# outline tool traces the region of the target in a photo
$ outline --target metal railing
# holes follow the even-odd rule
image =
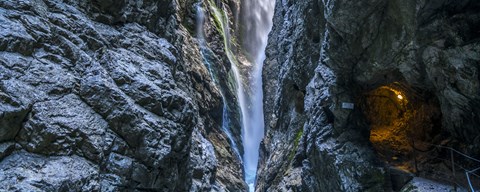
[[[428,143],[426,142],[421,142],[422,144],[432,146],[433,148],[427,151],[416,148],[415,143],[412,141],[413,154],[414,158],[414,166],[416,174],[420,173],[419,172],[417,162],[418,151],[431,160],[435,159],[440,160],[447,166],[449,165],[444,163],[449,161],[451,173],[447,173],[438,171],[430,170],[428,171],[436,173],[436,179],[444,180],[453,184],[455,190],[456,192],[457,187],[461,187],[468,188],[472,192],[479,192],[473,187],[479,187],[480,181],[480,175],[476,172],[480,170],[480,160],[472,157],[462,152],[450,147]],[[450,154],[450,159],[446,159],[439,154],[435,155],[432,155],[433,152],[441,153],[443,148],[445,150]],[[458,181],[456,173],[463,172],[465,173],[465,182]],[[464,167],[464,165],[469,163],[473,168],[472,163],[475,165],[473,169]],[[479,182],[479,183],[473,184],[474,180],[475,181]],[[440,177],[438,179],[438,175],[445,175]],[[473,179],[470,177],[472,176],[476,177]],[[449,174],[451,174],[451,178],[449,178]]]

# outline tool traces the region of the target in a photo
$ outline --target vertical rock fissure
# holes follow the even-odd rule
[[[231,43],[230,32],[227,15],[220,6],[210,1],[206,1],[224,41],[224,51],[231,65],[231,71],[233,74],[236,84],[238,103],[241,112],[242,142],[244,151],[243,156],[243,163],[245,175],[245,181],[249,187],[250,192],[254,190],[259,153],[259,147],[264,135],[263,104],[262,75],[262,68],[265,57],[265,50],[267,43],[268,34],[271,29],[275,0],[262,0],[260,1],[248,0],[242,3],[242,28],[243,32],[241,37],[242,41],[242,47],[247,55],[245,60],[242,55],[235,55],[231,48]],[[211,64],[205,54],[208,48],[203,35],[203,31],[204,13],[200,5],[197,5],[197,37],[203,61],[208,69],[212,79],[216,85],[220,84],[215,76]],[[219,88],[224,106],[223,113],[223,130],[228,137],[237,155],[239,155],[238,148],[227,125],[229,120],[227,109],[226,101],[220,86]]]
[[[259,158],[259,145],[264,136],[263,92],[262,87],[262,69],[265,58],[265,50],[267,45],[268,35],[272,27],[272,21],[275,4],[275,0],[246,0],[242,2],[242,25],[243,29],[242,38],[242,46],[247,54],[247,60],[251,65],[245,73],[244,77],[247,89],[242,90],[246,100],[241,102],[243,121],[242,136],[245,153],[244,154],[244,159],[245,179],[250,191],[254,191],[258,160]]]
[[[222,129],[227,136],[232,147],[239,160],[241,160],[241,153],[240,153],[231,131],[230,128],[230,118],[228,112],[228,108],[226,100],[222,88],[219,83],[217,78],[215,76],[214,72],[213,72],[211,63],[207,57],[208,52],[207,49],[209,49],[206,44],[205,39],[203,32],[203,26],[205,17],[203,8],[201,7],[201,3],[196,5],[197,14],[196,15],[196,35],[198,40],[198,44],[200,48],[200,53],[202,57],[202,60],[209,72],[211,78],[218,87],[222,101],[223,106],[222,111]]]

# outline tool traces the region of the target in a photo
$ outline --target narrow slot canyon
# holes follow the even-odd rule
[[[374,0],[117,0],[0,0],[0,191],[89,191],[112,192],[118,191],[201,192],[378,192],[476,192],[480,189],[480,0],[438,0],[432,1]]]

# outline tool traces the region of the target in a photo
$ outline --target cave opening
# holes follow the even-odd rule
[[[357,101],[368,125],[368,139],[376,154],[377,160],[386,167],[390,178],[386,186],[395,191],[399,191],[414,176],[426,178],[438,182],[465,188],[480,188],[478,173],[479,169],[478,164],[480,160],[473,158],[467,153],[459,152],[467,145],[466,141],[453,137],[449,131],[442,127],[442,114],[439,101],[433,93],[417,87],[410,86],[405,83],[395,82],[390,84],[378,86],[363,92],[362,96]]]
[[[391,166],[413,173],[417,171],[417,160],[424,159],[416,150],[427,150],[431,144],[435,144],[444,139],[441,133],[441,114],[438,101],[434,95],[420,89],[413,88],[403,83],[395,82],[390,84],[377,87],[374,89],[366,92],[362,98],[362,109],[370,128],[369,140],[379,159]]]

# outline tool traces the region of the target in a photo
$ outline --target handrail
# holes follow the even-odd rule
[[[475,191],[472,184],[469,176],[469,172],[467,172],[469,171],[465,172],[466,177],[470,188],[472,192],[474,192]]]
[[[467,155],[453,148],[445,146],[439,145],[434,144],[426,142],[422,142],[422,144],[426,144],[432,146],[436,148],[441,148],[445,149],[450,150],[451,159],[449,160],[443,158],[437,157],[433,158],[438,159],[444,161],[451,161],[452,177],[453,181],[451,182],[455,184],[454,187],[461,186],[456,180],[455,172],[455,167],[459,167],[461,170],[465,172],[465,175],[467,180],[468,186],[472,192],[475,192],[475,190],[471,180],[470,175],[476,176],[476,177],[480,179],[479,175],[475,173],[476,171],[480,170],[480,167],[475,168],[470,170],[464,167],[459,164],[455,163],[454,158],[454,152],[462,156],[468,160],[475,161],[473,162],[480,163],[480,160],[477,159]],[[422,153],[427,153],[427,154],[433,151],[434,151],[434,149],[428,150],[426,151],[417,149],[414,142],[413,141],[412,146],[412,147],[414,151],[418,151]],[[414,153],[414,157],[415,163],[416,164],[416,153]],[[415,166],[415,171],[418,172],[417,168],[417,164]],[[440,179],[449,181],[447,180],[449,179],[441,178],[437,178]],[[438,174],[442,172],[440,172],[432,171]],[[430,156],[434,156],[432,155],[427,155]]]
[[[455,149],[450,147],[444,146],[433,144],[426,142],[422,142],[428,145],[434,146],[436,147],[448,149],[453,151],[467,158],[469,158],[469,159],[477,162],[480,163],[480,160],[477,159],[467,155]]]

